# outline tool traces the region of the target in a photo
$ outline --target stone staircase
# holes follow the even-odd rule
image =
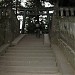
[[[28,35],[26,36],[15,46],[10,47],[6,50],[6,54],[5,52],[1,57],[0,55],[0,75],[61,75],[59,72],[58,63],[57,65],[56,57],[52,49],[53,48],[51,48],[48,46],[47,45],[45,46],[43,41],[45,40],[42,38],[37,38],[33,35]]]

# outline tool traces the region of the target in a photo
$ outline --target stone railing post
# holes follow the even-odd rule
[[[1,10],[0,8],[0,20],[2,16]]]
[[[66,14],[66,16],[69,16],[69,9],[67,8],[65,8]]]
[[[60,10],[60,15],[62,18],[63,14],[63,8],[58,9]]]
[[[74,9],[72,8],[70,8],[71,14],[71,16],[74,16]]]

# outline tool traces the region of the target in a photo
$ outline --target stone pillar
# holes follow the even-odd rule
[[[2,13],[1,12],[1,8],[0,10],[0,18],[1,20]]]
[[[71,14],[71,16],[74,16],[74,9],[72,8],[70,8]]]
[[[62,18],[63,15],[63,8],[60,8],[60,14]]]
[[[22,30],[22,34],[24,34],[25,22],[26,14],[26,10],[24,10],[23,21]]]
[[[4,9],[3,12],[3,16],[6,16],[6,9]]]
[[[66,14],[66,16],[69,16],[69,9],[67,8],[65,8]]]

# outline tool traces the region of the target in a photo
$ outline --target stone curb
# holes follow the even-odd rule
[[[0,49],[0,54],[1,56],[3,52],[4,53],[6,50],[10,45],[11,44],[5,44],[1,46]]]
[[[17,45],[20,40],[26,35],[24,34],[19,35],[13,42],[12,40],[11,46],[13,46]]]

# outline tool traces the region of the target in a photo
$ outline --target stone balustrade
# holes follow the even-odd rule
[[[75,16],[75,8],[71,8],[63,7],[64,8],[60,7],[59,10],[59,16]]]
[[[55,14],[56,12],[56,10],[59,12],[56,14],[53,15],[52,26],[52,30],[54,34],[55,32],[54,37],[54,41],[57,45],[58,43],[58,45],[61,49],[68,60],[73,66],[75,69],[75,8],[72,8],[68,7],[70,8],[64,7],[59,7],[59,9],[57,9],[55,9]]]
[[[59,32],[58,35],[59,33],[57,40],[58,38],[58,42],[61,49],[64,53],[68,60],[73,66],[75,69],[75,8],[69,8],[65,7],[67,8],[63,7],[65,8],[59,8],[59,14],[57,22],[59,23],[58,26]],[[56,26],[57,26],[57,25],[56,24]]]

